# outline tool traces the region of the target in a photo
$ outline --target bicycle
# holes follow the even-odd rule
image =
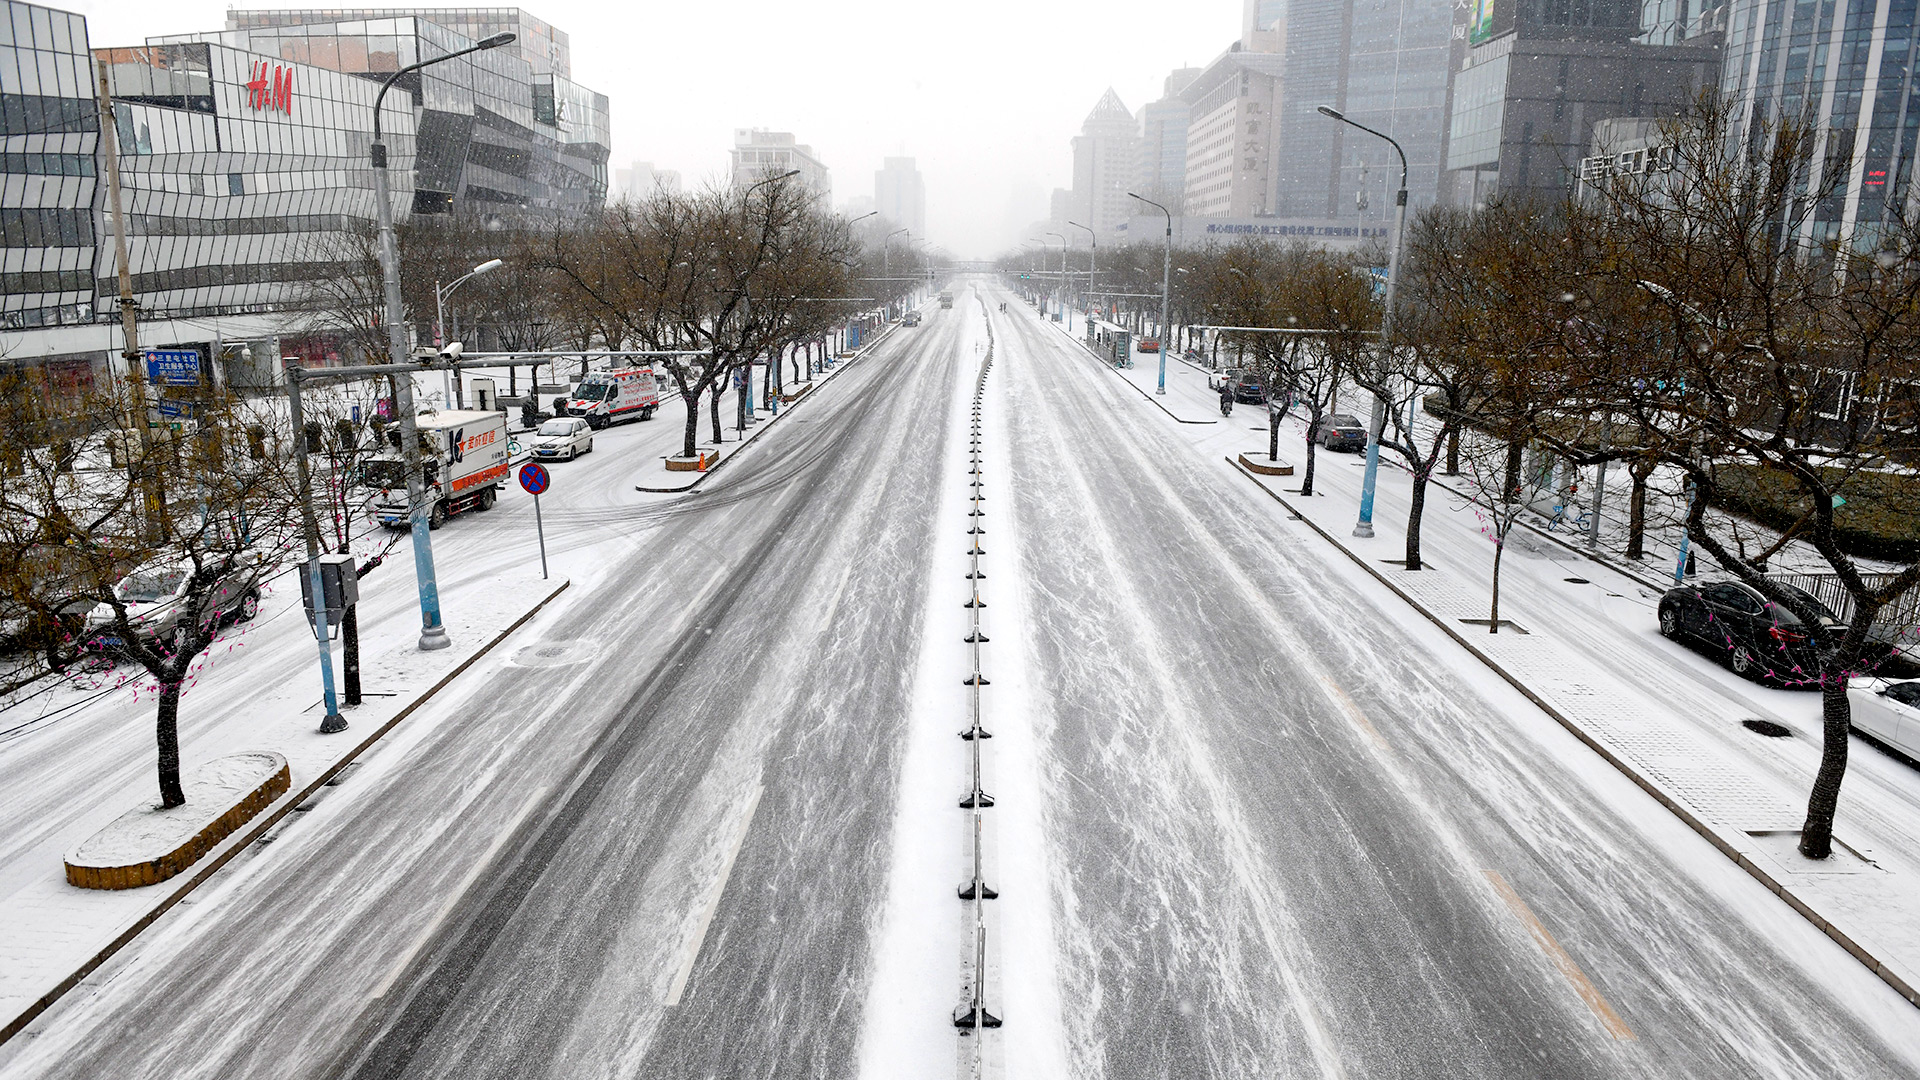
[[[1591,527],[1591,515],[1586,507],[1578,507],[1578,514],[1569,521],[1568,512],[1569,508],[1565,503],[1555,504],[1547,526],[1549,531],[1555,531],[1563,525],[1576,534],[1586,533]]]

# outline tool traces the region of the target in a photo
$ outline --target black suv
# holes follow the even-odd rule
[[[1321,418],[1314,430],[1313,439],[1328,450],[1361,450],[1366,448],[1368,437],[1367,429],[1357,418],[1349,414],[1331,414]]]
[[[1783,584],[1777,586],[1819,614],[1819,626],[1810,626],[1748,585],[1735,581],[1682,585],[1666,591],[1657,609],[1661,634],[1671,639],[1697,641],[1709,647],[1737,674],[1752,679],[1805,688],[1817,688],[1820,654],[1835,647],[1848,628],[1827,606],[1806,592]],[[1874,661],[1884,659],[1884,648],[1869,654]]]

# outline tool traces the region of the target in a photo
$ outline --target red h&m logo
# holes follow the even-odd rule
[[[248,92],[247,105],[257,111],[278,111],[290,116],[293,91],[291,69],[263,60],[252,63],[249,80],[245,85]]]

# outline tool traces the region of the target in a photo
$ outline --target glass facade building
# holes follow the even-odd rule
[[[506,216],[531,212],[548,219],[553,211],[578,212],[603,204],[607,192],[610,126],[608,97],[572,82],[565,35],[516,9],[373,10],[231,11],[227,31],[157,41],[216,41],[235,48],[376,81],[416,62],[471,47],[477,39],[453,27],[463,27],[482,37],[505,30],[521,35],[512,46],[476,53],[412,73],[395,85],[411,99],[420,143],[412,211],[423,214],[453,213]]]
[[[351,255],[342,235],[371,228],[375,215],[372,172],[368,164],[374,84],[335,72],[203,41],[95,51],[114,98],[132,286],[145,318],[272,312],[295,305],[313,281],[339,274]],[[385,121],[398,212],[412,202],[409,179],[416,149],[412,116],[396,110]],[[103,315],[118,312],[118,294],[110,242],[99,261],[99,309]]]
[[[1727,35],[1720,89],[1736,101],[1740,138],[1748,140],[1760,124],[1811,114],[1822,129],[1823,144],[1813,154],[1812,175],[1803,178],[1803,191],[1831,191],[1815,205],[1801,239],[1813,242],[1844,238],[1861,248],[1877,247],[1889,207],[1902,206],[1911,198],[1920,128],[1920,99],[1916,99],[1914,37],[1916,0],[1892,0],[1878,4],[1735,0],[1726,12]]]
[[[0,330],[87,322],[93,318],[97,227],[99,115],[85,21],[79,16],[39,6],[5,0],[0,5]]]

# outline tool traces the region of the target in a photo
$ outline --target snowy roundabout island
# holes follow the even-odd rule
[[[291,773],[283,755],[267,751],[249,751],[218,758],[199,768],[185,783],[186,803],[170,809],[148,804],[126,812],[70,852],[65,859],[67,882],[81,888],[113,890],[134,888],[163,881],[183,871],[289,790]]]

